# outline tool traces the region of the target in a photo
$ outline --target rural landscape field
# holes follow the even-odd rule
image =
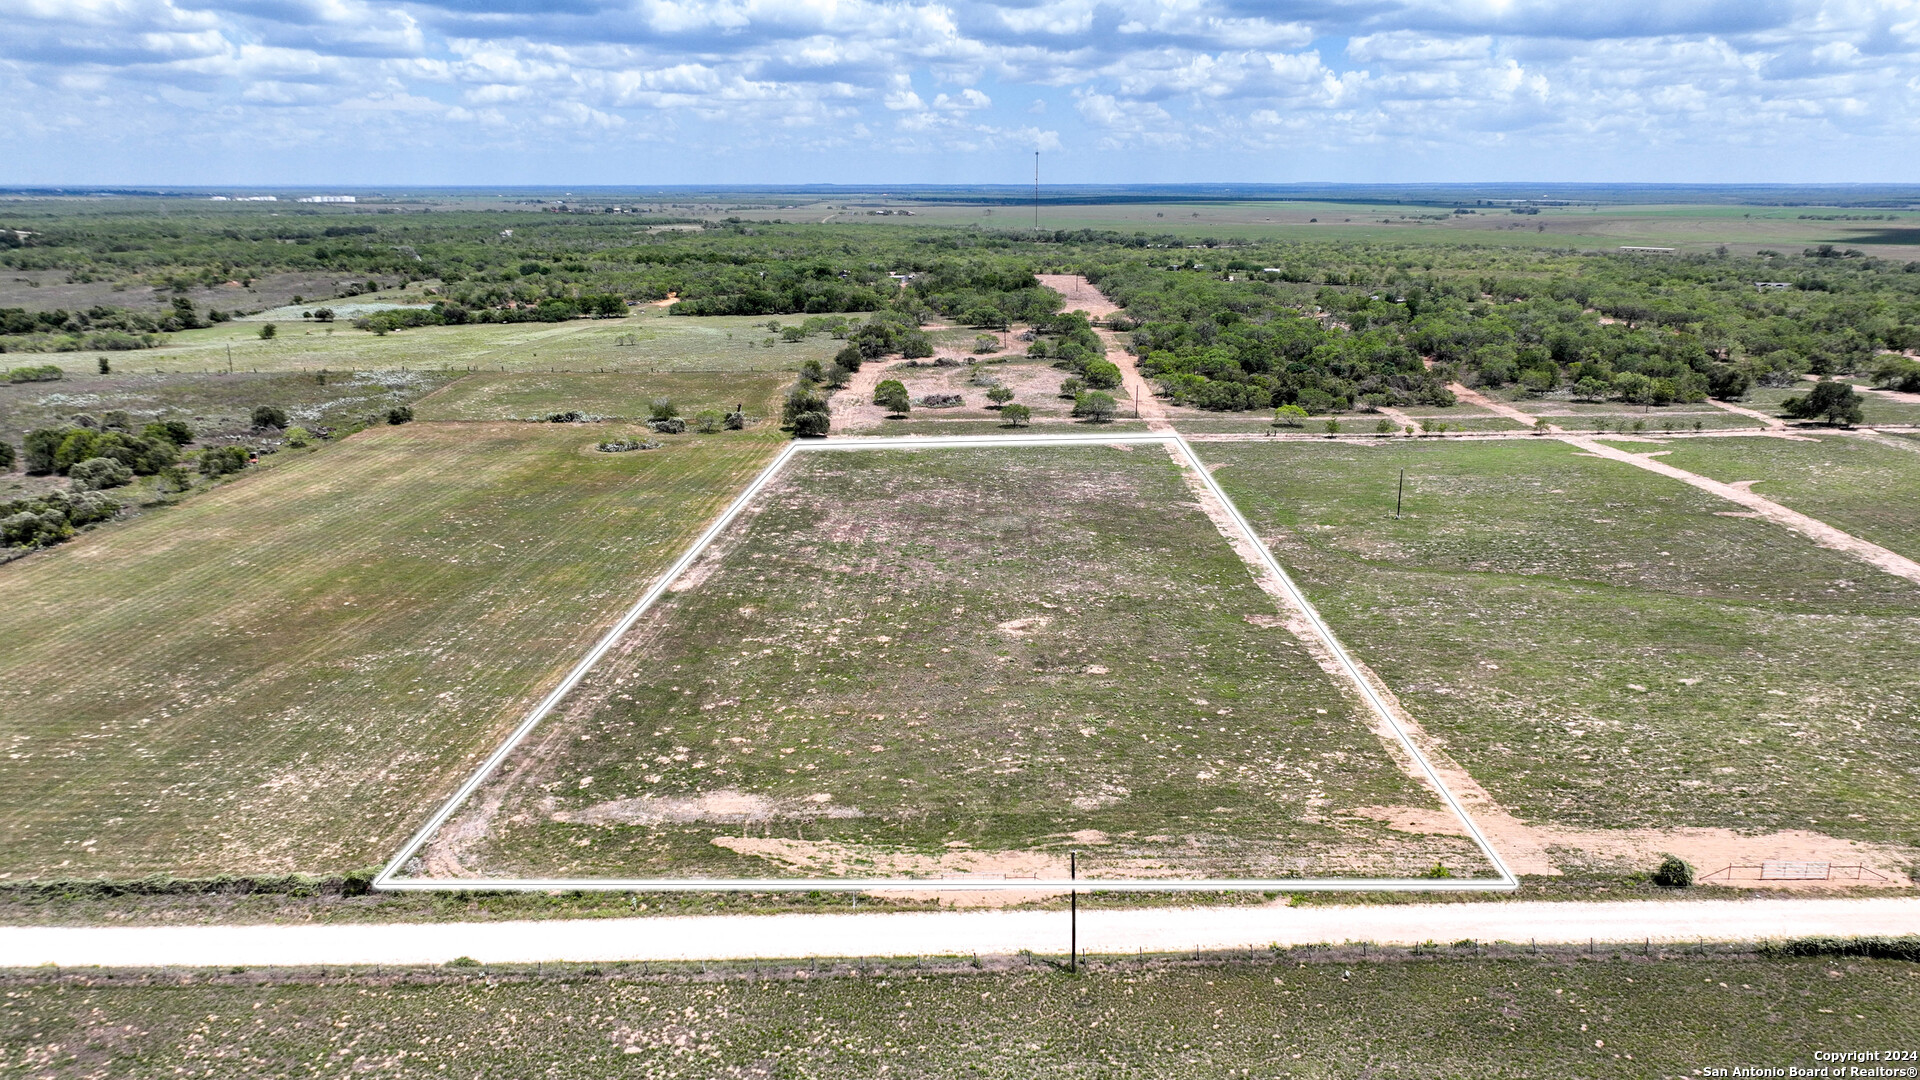
[[[1763,1061],[1818,1040],[1912,1040],[1915,947],[1903,936],[1703,947],[1694,903],[1906,912],[1920,866],[1920,228],[1909,205],[1505,198],[1506,192],[1096,199],[1062,191],[1054,203],[882,191],[499,197],[432,191],[331,205],[46,194],[0,202],[0,688],[0,929],[473,926],[451,969],[363,959],[234,963],[228,976],[168,983],[1,970],[0,1073],[282,1075],[304,1060],[387,1075],[504,1074],[533,1059],[572,1075],[1041,1075],[1099,1061],[1089,1075],[1676,1075],[1677,1062],[1747,1038]],[[833,934],[731,969],[481,965],[488,948],[543,922],[638,927],[699,918],[839,919]],[[1296,913],[1332,905],[1353,913],[1344,951],[1141,945],[1125,958],[1081,957],[1080,924],[1110,914]],[[1062,947],[1010,960],[956,945],[823,973],[807,956],[862,956],[862,936],[891,918],[1052,919]],[[1372,955],[1365,920],[1407,902],[1513,911],[1558,927],[1545,954],[1474,939]],[[1635,934],[1579,933],[1584,911],[1631,899],[1648,911]],[[929,1058],[931,1017],[965,1017]]]

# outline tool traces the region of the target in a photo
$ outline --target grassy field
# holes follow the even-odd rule
[[[1672,481],[1586,455],[1558,441],[1450,443],[1401,440],[1378,444],[1204,444],[1199,450],[1344,639],[1499,803],[1528,821],[1584,830],[1720,826],[1746,833],[1789,828],[1872,841],[1920,842],[1920,811],[1910,797],[1912,776],[1920,769],[1920,589],[1760,520],[1725,515],[1730,505]],[[1396,484],[1405,469],[1406,514],[1393,518]]]
[[[372,418],[377,423],[392,405],[409,403],[447,384],[453,376],[439,372],[399,371],[344,373],[321,380],[310,374],[249,372],[181,375],[118,373],[102,376],[91,368],[54,383],[0,383],[0,437],[19,446],[26,431],[68,425],[80,413],[98,418],[107,410],[126,410],[138,425],[154,419],[184,419],[202,436],[241,436],[251,433],[251,411],[258,405],[281,407],[295,425],[337,427]]]
[[[17,878],[342,871],[386,856],[477,757],[497,743],[537,689],[556,676],[778,447],[763,433],[672,438],[661,451],[601,456],[590,449],[600,432],[567,425],[416,425],[368,430],[327,451],[274,462],[235,483],[0,568],[0,807],[0,874]]]
[[[1812,442],[1777,439],[1678,440],[1663,462],[1725,482],[1755,481],[1752,491],[1914,559],[1920,559],[1920,452],[1835,433],[1812,435]]]
[[[646,420],[652,400],[663,397],[672,401],[686,418],[708,408],[728,412],[744,404],[750,417],[778,417],[781,395],[794,378],[786,374],[706,374],[665,372],[651,373],[476,373],[461,378],[421,401],[415,411],[420,420],[490,420],[535,419],[570,410],[591,416],[633,420]]]
[[[381,336],[346,325],[277,324],[278,336],[266,341],[259,337],[260,324],[235,322],[169,335],[167,345],[157,349],[107,354],[117,370],[140,374],[226,372],[230,357],[237,372],[430,370],[671,372],[676,371],[770,372],[794,370],[807,359],[827,360],[845,343],[822,333],[795,344],[774,340],[761,317],[673,317],[650,307],[623,319],[412,328]],[[95,372],[97,352],[35,354],[34,363],[55,363],[73,375]]]
[[[1033,1077],[1686,1077],[1712,1067],[1820,1068],[1815,1051],[1911,1049],[1920,1032],[1920,968],[1904,961],[1707,955],[1670,959],[1480,958],[1299,959],[1296,953],[1265,962],[1093,964],[1078,977],[1019,961],[982,971],[956,964],[863,965],[858,975],[756,967],[624,977],[595,974],[461,976],[454,971],[270,981],[252,973],[198,978],[15,976],[0,1001],[0,1070],[34,1076],[161,1075],[256,1077],[346,1073],[430,1077]]]
[[[1164,450],[1149,446],[813,453],[796,458],[745,519],[717,544],[452,821],[429,851],[425,870],[433,875],[604,876],[1064,876],[1067,850],[1082,851],[1081,876],[1414,876],[1442,860],[1458,874],[1484,873],[1486,864],[1460,837],[1398,837],[1354,808],[1406,801],[1438,811],[1438,799],[1395,766],[1353,691],[1323,673],[1195,500]]]

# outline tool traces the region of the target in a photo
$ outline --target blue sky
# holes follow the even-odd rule
[[[807,0],[0,0],[0,105],[8,127],[0,184],[330,185],[1022,182],[1039,147],[1051,182],[1568,180],[1718,182],[1920,181],[1920,0],[1864,2],[1562,0],[1273,0],[954,2]]]

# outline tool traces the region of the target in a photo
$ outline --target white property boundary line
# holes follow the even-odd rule
[[[1130,892],[1267,891],[1466,892],[1512,891],[1519,881],[1320,616],[1184,438],[1176,432],[1096,434],[858,438],[791,442],[595,645],[373,879],[372,888],[395,891],[530,891],[553,890],[627,892],[745,891],[756,892],[864,891],[1055,891],[1071,889]],[[1498,877],[1459,879],[1347,878],[1211,879],[992,879],[988,878],[774,879],[708,878],[657,879],[403,878],[396,876],[444,824],[728,526],[796,454],[881,449],[926,449],[1117,444],[1173,445],[1222,504],[1269,571],[1274,574],[1374,712],[1392,732],[1495,870]]]

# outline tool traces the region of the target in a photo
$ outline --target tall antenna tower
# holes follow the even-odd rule
[[[1040,151],[1036,148],[1035,157],[1034,203],[1034,228],[1037,233],[1039,229],[1040,195]]]

